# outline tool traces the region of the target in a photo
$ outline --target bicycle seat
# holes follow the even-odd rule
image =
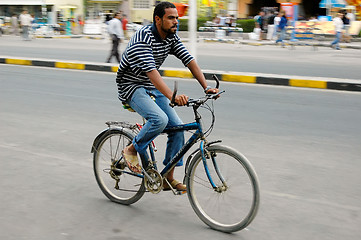
[[[137,112],[133,109],[132,109],[130,105],[124,102],[121,104],[123,104],[123,108],[131,112]]]

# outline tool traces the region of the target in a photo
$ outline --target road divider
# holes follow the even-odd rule
[[[5,63],[8,64],[24,65],[32,65],[32,61],[31,60],[17,59],[11,58],[7,58],[6,60],[5,58]]]
[[[83,70],[85,69],[85,64],[78,63],[66,62],[55,62],[55,67],[58,68],[74,69]]]
[[[327,81],[319,81],[313,80],[315,81],[310,81],[299,79],[290,79],[289,82],[290,86],[299,87],[316,88],[327,89]]]
[[[216,75],[221,81],[245,83],[260,84],[284,86],[310,88],[325,89],[349,91],[361,91],[361,80],[311,77],[304,77],[288,76],[268,74],[232,72],[228,72],[211,70],[204,70],[203,72],[207,80],[213,80],[213,75]],[[0,56],[0,64],[20,65],[57,68],[108,72],[117,72],[118,66],[106,63],[79,62],[77,61],[63,61],[44,59],[35,59],[16,57]],[[190,71],[184,69],[168,68],[161,68],[159,71],[162,76],[167,77],[188,78],[192,78]]]
[[[257,77],[255,76],[236,75],[234,74],[224,74],[222,75],[222,79],[223,81],[234,82],[253,83],[256,83]]]

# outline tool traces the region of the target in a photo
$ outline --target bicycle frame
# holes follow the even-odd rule
[[[205,170],[207,177],[213,189],[217,188],[210,174],[206,160],[205,147],[205,140],[202,125],[200,121],[201,117],[197,111],[197,107],[196,109],[195,106],[193,110],[195,114],[195,122],[165,128],[162,133],[168,133],[180,131],[192,130],[196,130],[183,146],[163,169],[160,173],[162,177],[165,177],[176,165],[194,144],[200,139],[202,139],[200,143],[199,152],[200,150],[202,156],[202,160]],[[149,151],[151,155],[149,159],[148,153],[142,154],[141,158],[143,162],[143,165],[147,166],[150,161],[153,163],[153,168],[157,169],[155,162],[155,156],[152,144],[149,144]],[[221,176],[214,158],[212,155],[212,162],[218,176],[224,184],[223,176]],[[136,173],[136,176],[144,178],[144,176]]]
[[[172,127],[168,128],[167,128],[162,132],[166,133],[178,131],[192,130],[196,130],[188,140],[178,152],[164,168],[160,173],[164,178],[172,168],[176,166],[176,165],[190,148],[201,138],[204,136],[203,133],[201,124],[198,122],[192,122],[194,123],[190,123]]]
[[[176,165],[190,148],[200,139],[204,137],[202,126],[200,122],[200,117],[197,113],[196,117],[196,121],[194,122],[184,124],[171,127],[168,127],[163,130],[162,134],[167,133],[175,132],[179,131],[196,130],[183,146],[163,169],[160,173],[164,178],[174,166],[175,167]],[[157,169],[155,162],[155,156],[153,147],[150,143],[149,146],[150,158],[147,153],[141,154],[141,158],[144,166],[147,166],[151,161],[154,168]],[[142,177],[144,176],[137,173],[137,176]]]

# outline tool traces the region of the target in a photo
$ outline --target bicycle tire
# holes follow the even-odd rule
[[[112,201],[120,204],[129,205],[137,202],[145,193],[144,179],[129,174],[111,170],[112,161],[113,162],[121,158],[121,152],[127,145],[131,144],[134,134],[123,129],[116,129],[110,129],[100,136],[97,146],[92,146],[95,148],[93,156],[93,165],[95,177],[98,184],[103,193]],[[116,180],[111,175],[112,173],[117,174],[119,178],[118,189],[115,188],[116,184]],[[124,160],[120,160],[124,170],[131,171],[127,169]]]
[[[210,175],[217,187],[223,186],[223,191],[216,191],[211,185],[207,177],[200,151],[195,155],[191,161],[185,178],[188,191],[188,197],[192,207],[199,218],[211,228],[223,232],[234,232],[243,229],[249,225],[255,217],[258,210],[260,198],[258,179],[256,174],[250,162],[240,153],[229,147],[221,145],[213,145],[206,148],[209,153],[214,156],[218,170],[226,182],[227,188],[225,188],[216,171],[211,158],[206,159]]]

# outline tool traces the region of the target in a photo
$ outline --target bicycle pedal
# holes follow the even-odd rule
[[[175,195],[183,195],[187,193],[187,191],[178,190],[174,189],[169,189],[165,190],[162,191],[170,191]]]
[[[187,193],[187,191],[176,191],[176,195],[183,195]]]
[[[164,190],[163,188],[163,191],[168,192],[168,191],[173,193],[174,195],[178,196],[183,195],[187,193],[187,191],[180,191],[173,189],[175,190],[169,189]]]

